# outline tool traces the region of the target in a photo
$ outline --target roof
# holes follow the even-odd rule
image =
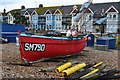
[[[48,10],[50,10],[52,14],[53,13],[56,11],[56,10],[61,8],[61,6],[55,6],[51,7],[42,7],[37,10],[36,9],[37,14],[41,15],[45,15],[43,14]],[[61,9],[61,11],[62,11],[62,10]]]
[[[12,15],[16,14],[15,13],[20,11],[22,9],[16,9],[9,11],[11,14]]]
[[[73,5],[64,6],[64,4],[60,9],[64,11],[64,14],[69,14],[71,12]]]
[[[81,7],[81,3],[80,5],[64,5],[66,6],[63,5],[60,9],[64,11],[64,14],[70,14],[72,12],[73,8],[73,6],[77,6],[77,10],[78,9]]]
[[[25,15],[24,14],[26,11],[31,15],[33,11],[38,9],[40,8],[27,8],[20,10],[21,15]]]
[[[28,10],[29,14],[32,14],[33,11],[38,9],[40,8],[27,8],[27,12]]]
[[[15,12],[17,12],[21,13],[22,16],[27,10],[31,15],[33,11],[36,10],[37,14],[42,15],[44,15],[47,10],[51,10],[49,11],[53,14],[58,8],[60,10],[62,14],[70,14],[73,9],[73,6],[75,5],[64,5],[66,6],[62,5],[64,6],[55,6],[47,7],[33,8],[17,9],[16,9],[9,11],[11,14],[12,15],[14,15]],[[80,5],[76,5],[78,9],[82,6]]]
[[[35,9],[39,9],[37,8],[27,8],[23,9],[16,9],[9,11],[11,14],[12,15],[16,14],[14,13],[17,12],[21,13],[21,15],[25,15],[23,14],[27,11],[31,14]]]
[[[106,3],[95,3],[89,6],[91,7],[89,7],[92,11],[96,11],[97,9],[98,13],[97,11],[98,14],[101,13],[104,8],[105,13],[111,6],[112,6],[116,8],[118,11],[119,13],[120,11],[120,7],[119,9],[120,2],[108,2]]]
[[[68,5],[64,6],[65,5],[61,6],[56,6],[50,7],[46,7],[38,8],[40,9],[36,10],[37,14],[42,15],[48,10],[50,10],[52,14],[58,9],[60,10],[62,14],[71,14],[69,13],[73,10],[73,6],[75,5]],[[76,5],[78,9],[82,6],[80,5]]]
[[[79,10],[81,6],[81,4],[77,4],[79,5],[69,5],[55,6],[47,7],[33,8],[26,8],[22,10],[23,9],[15,9],[10,11],[10,12],[12,15],[16,12],[18,12],[22,14],[23,15],[27,10],[30,14],[35,10],[38,15],[44,15],[47,10],[51,10],[49,11],[53,14],[58,8],[60,10],[62,14],[70,14],[72,11],[74,6],[77,6],[78,11]],[[119,13],[120,11],[120,7],[119,9],[120,2],[108,2],[106,3],[95,3],[90,5],[89,8],[93,11],[97,11],[95,10],[99,11],[96,13],[100,14],[104,8],[105,13],[112,5],[115,9],[117,9]]]

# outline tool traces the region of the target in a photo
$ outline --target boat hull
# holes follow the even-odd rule
[[[70,40],[72,39],[66,38],[61,38],[49,37],[45,38],[47,37],[31,36],[27,36],[23,35],[25,36],[19,36],[20,48],[20,52],[22,60],[30,62],[31,61],[35,61],[39,60],[43,58],[50,58],[58,56],[61,56],[73,54],[77,53],[84,49],[84,48],[86,45],[86,41],[83,37],[83,39],[79,39],[77,38]]]

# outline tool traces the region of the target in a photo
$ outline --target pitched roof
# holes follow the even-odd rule
[[[50,10],[52,14],[53,13],[56,11],[56,10],[61,8],[61,6],[55,6],[51,7],[42,7],[37,10],[36,9],[37,14],[41,15],[45,15],[43,14],[48,10]]]
[[[30,13],[28,14],[32,14],[33,11],[38,9],[40,8],[29,8],[26,10]]]
[[[79,5],[64,5],[66,6],[63,5],[60,9],[64,11],[64,14],[70,14],[73,10],[73,6],[77,6],[78,11],[81,6],[81,4]]]
[[[22,15],[24,15],[24,14],[27,10],[30,14],[35,10],[40,9],[38,8],[27,8],[23,9],[16,9],[9,11],[8,14],[10,12],[12,14],[10,15],[14,15],[17,11],[18,12]]]
[[[9,11],[11,14],[12,15],[16,14],[15,13],[20,11],[22,9],[16,9]]]
[[[64,14],[69,14],[71,12],[73,5],[64,6],[64,4],[60,9],[64,11]]]
[[[26,11],[31,15],[33,11],[38,9],[40,8],[26,8],[24,9],[23,9],[20,11],[21,15],[25,15],[24,14]]]
[[[17,12],[21,13],[22,16],[27,10],[31,15],[34,10],[38,13],[37,14],[41,15],[45,15],[43,14],[49,9],[50,10],[52,14],[58,9],[60,10],[62,14],[68,14],[73,10],[73,6],[75,5],[68,5],[64,6],[55,6],[47,7],[33,8],[17,9],[16,9],[9,11],[12,15],[16,14],[14,13]],[[76,5],[78,9],[79,7],[80,9],[81,5]]]
[[[42,15],[49,9],[51,12],[52,13],[54,13],[58,8],[60,10],[62,14],[71,14],[69,13],[73,10],[73,6],[75,5],[68,5],[64,6],[58,6],[46,7],[38,8],[40,9],[36,10],[37,14]],[[80,5],[76,5],[78,9],[82,6]]]
[[[104,8],[105,13],[111,6],[112,6],[116,8],[118,11],[119,13],[120,11],[120,7],[119,9],[120,2],[108,2],[106,3],[95,3],[89,6],[91,7],[89,7],[92,11],[96,11],[97,9],[98,13],[97,11],[98,14],[101,13]]]

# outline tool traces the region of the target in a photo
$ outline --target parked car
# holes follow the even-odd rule
[[[50,36],[61,37],[61,33],[58,31],[51,31],[47,32],[41,36]]]
[[[8,39],[6,38],[4,38],[0,37],[0,43],[8,43]]]

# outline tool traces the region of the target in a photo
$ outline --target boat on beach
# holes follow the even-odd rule
[[[85,48],[86,44],[86,42],[88,39],[86,35],[79,38],[80,37],[74,37],[77,36],[78,32],[76,31],[79,31],[74,29],[78,29],[77,28],[73,28],[74,30],[68,30],[67,35],[66,33],[66,38],[60,37],[55,37],[41,36],[33,35],[21,34],[19,35],[20,51],[21,56],[22,60],[28,63],[29,62],[37,61],[44,58],[52,58],[58,56],[62,56],[69,55],[73,54],[78,53]],[[79,22],[80,18],[81,19],[89,5],[92,4],[92,0],[88,0],[90,1],[86,2],[81,6],[80,10],[77,11],[80,12],[75,14],[77,15],[73,17],[73,22]],[[86,22],[85,24],[87,24]]]
[[[21,34],[19,35],[20,51],[21,57],[23,61],[27,62],[31,62],[39,60],[45,58],[52,58],[58,56],[62,56],[69,55],[73,54],[78,53],[85,48],[86,44],[86,39],[87,41],[86,37],[88,36],[85,36],[81,38],[71,38],[55,37],[51,37],[43,36],[31,35]]]

